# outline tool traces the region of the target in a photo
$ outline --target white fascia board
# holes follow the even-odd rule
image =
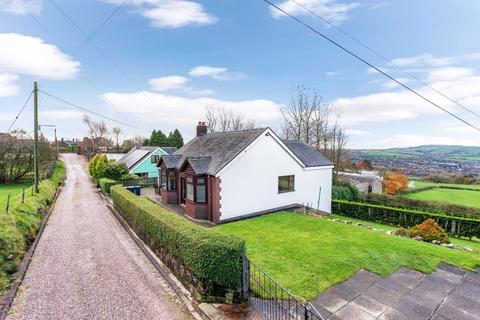
[[[321,166],[309,167],[305,167],[304,170],[307,171],[319,170],[332,169],[333,171],[334,167],[333,165],[329,165],[327,166]]]

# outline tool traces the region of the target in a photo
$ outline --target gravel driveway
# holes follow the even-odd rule
[[[60,195],[33,257],[32,261],[7,319],[192,319],[183,306],[160,275],[112,215],[102,201],[90,180],[86,170],[86,162],[76,155],[70,154],[61,156],[67,168],[67,182]]]

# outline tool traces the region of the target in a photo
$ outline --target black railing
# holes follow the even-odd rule
[[[309,305],[301,302],[288,291],[284,288],[259,267],[245,257],[244,266],[245,271],[244,278],[244,290],[248,295],[249,300],[267,319],[276,320],[324,320],[324,318]]]

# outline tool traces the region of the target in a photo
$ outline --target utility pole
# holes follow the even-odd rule
[[[38,85],[36,81],[34,83],[34,90],[33,88],[34,94],[34,146],[33,150],[34,166],[34,184],[33,189],[35,193],[38,193],[39,191],[38,187],[39,183],[39,175],[38,142]]]
[[[56,148],[57,158],[58,156],[58,144],[57,135],[56,126],[54,129],[55,141]]]

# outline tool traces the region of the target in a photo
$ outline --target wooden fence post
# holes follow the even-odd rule
[[[6,207],[6,211],[8,214],[10,202],[10,193],[8,193],[7,198]]]
[[[22,204],[25,203],[25,188],[23,188],[22,191]]]

